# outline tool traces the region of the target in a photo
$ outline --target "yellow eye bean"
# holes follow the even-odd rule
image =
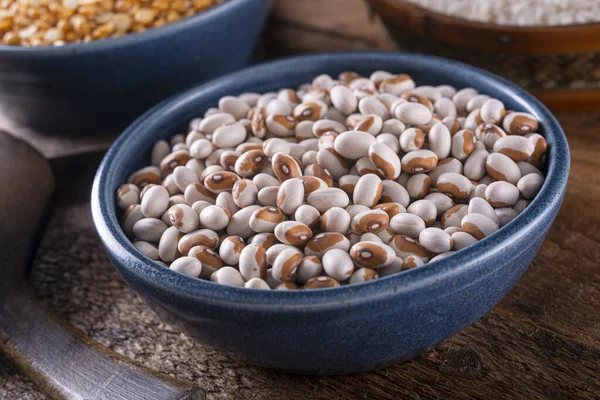
[[[454,206],[454,202],[452,198],[442,193],[429,193],[424,199],[432,202],[435,206],[437,210],[437,218],[439,219],[444,213],[447,210]]]
[[[271,164],[276,177],[282,182],[292,178],[296,178],[302,175],[302,170],[298,162],[291,156],[286,154],[280,153],[276,153],[272,158]]]
[[[267,250],[272,246],[276,244],[277,240],[274,234],[270,233],[258,233],[260,234],[253,235],[251,241],[250,239],[250,243],[259,245],[260,246]]]
[[[462,219],[461,224],[461,229],[465,232],[470,234],[477,239],[480,240],[491,234],[499,229],[499,226],[493,221],[489,218],[484,215],[480,214],[472,213],[474,214],[468,214]]]
[[[258,245],[254,244],[250,244],[242,249],[239,259],[239,271],[246,282],[253,278],[259,278],[263,279],[266,278],[267,262],[265,249]]]
[[[295,127],[297,122],[294,117],[286,114],[272,114],[267,117],[266,122],[266,126],[268,131],[277,137],[289,137],[294,136],[295,131]]]
[[[304,288],[307,289],[320,289],[340,287],[340,283],[332,277],[326,276],[319,276],[310,279],[306,282]]]
[[[399,119],[391,118],[383,123],[382,129],[382,133],[389,133],[398,138],[401,134],[406,128],[405,124],[398,120]]]
[[[359,204],[370,208],[371,207],[378,203],[381,198],[383,191],[383,186],[382,181],[376,174],[365,174],[356,183],[353,193],[353,200],[354,204]]]
[[[462,126],[461,122],[457,118],[449,116],[450,117],[447,117],[443,118],[442,123],[448,128],[451,135],[452,136],[454,136],[462,127]]]
[[[262,189],[258,192],[257,197],[257,201],[259,205],[266,206],[277,206],[277,198],[279,190],[279,187],[275,186],[270,186]]]
[[[303,258],[297,270],[296,279],[299,283],[303,284],[311,279],[321,275],[323,271],[321,260],[315,256],[308,256]]]
[[[390,93],[398,96],[405,92],[409,91],[415,88],[415,84],[413,80],[408,75],[404,74],[393,76],[385,79],[380,82],[379,86],[379,90],[383,93]]]
[[[497,181],[507,181],[515,186],[521,177],[521,173],[516,163],[512,159],[505,155],[500,153],[492,153],[487,157],[486,164],[486,168],[487,174]]]
[[[386,229],[389,224],[389,216],[384,210],[368,210],[357,215],[352,218],[351,227],[352,231],[361,234],[369,232],[372,233],[378,233]]]
[[[501,227],[505,225],[514,219],[518,214],[518,212],[512,208],[508,207],[504,207],[506,208],[498,208],[494,210],[499,221],[499,226]]]
[[[519,191],[517,187],[507,182],[502,181],[498,181],[492,183],[486,188],[485,195],[486,200],[494,207],[503,207],[512,206],[516,204],[519,198]]]
[[[276,204],[285,214],[292,214],[302,205],[304,198],[305,191],[303,182],[299,179],[290,179],[285,181],[284,181],[278,189]]]
[[[419,242],[423,247],[432,252],[436,254],[446,252],[451,250],[453,246],[453,241],[450,235],[442,229],[430,227],[431,228],[427,228],[420,232],[419,237]]]
[[[364,115],[374,115],[378,116],[382,120],[386,120],[390,118],[390,113],[386,105],[383,104],[377,97],[373,96],[367,96],[362,98],[359,102],[358,107],[360,113]],[[379,123],[379,128],[381,128],[382,122]]]
[[[244,240],[239,236],[229,236],[221,242],[219,250],[219,255],[225,264],[234,265],[238,264],[242,252],[246,246]]]
[[[532,115],[527,113],[521,112],[511,112],[504,118],[503,125],[504,130],[512,134],[523,135],[537,132],[539,124],[536,118]]]
[[[546,154],[548,149],[548,145],[544,137],[538,134],[533,134],[525,136],[534,143],[534,150],[529,160],[532,165],[538,168],[542,168],[546,162]]]
[[[330,98],[332,105],[342,112],[343,114],[347,115],[351,114],[357,110],[358,104],[358,99],[350,88],[337,84],[339,85],[334,85],[330,92]]]
[[[356,160],[362,157],[368,156],[369,152],[369,147],[377,141],[374,136],[366,132],[355,130],[342,133],[337,137],[334,143],[334,149],[342,157],[352,160]]]
[[[242,238],[246,238],[252,235],[254,232],[250,227],[249,223],[252,215],[256,210],[261,207],[258,205],[252,205],[242,209],[236,213],[231,216],[229,224],[227,226],[227,235],[241,236]]]
[[[396,153],[388,146],[382,143],[377,142],[372,144],[369,148],[369,159],[376,168],[380,175],[385,179],[395,179],[401,174],[401,164],[400,159]]]
[[[484,123],[483,119],[481,117],[481,109],[479,108],[470,112],[462,125],[464,129],[470,130],[472,131],[476,130],[477,127],[483,123]]]
[[[312,238],[313,234],[311,229],[306,225],[297,221],[285,221],[280,223],[275,227],[274,232],[277,239],[282,243],[298,247],[302,247],[306,242]]]
[[[487,99],[481,106],[481,118],[485,123],[492,124],[496,124],[502,121],[505,115],[506,111],[503,103],[496,99]]]
[[[202,272],[203,266],[201,262],[197,259],[193,257],[189,257],[181,257],[173,261],[169,267],[170,269],[191,277],[198,278]]]
[[[216,197],[215,204],[229,211],[230,216],[238,212],[240,209],[235,203],[233,196],[230,192],[222,192]],[[196,206],[196,211],[200,216],[201,211],[207,206],[211,204],[206,201],[201,201],[202,207]],[[193,208],[196,203],[194,203]]]
[[[285,221],[286,217],[281,210],[275,207],[271,206],[262,207],[253,212],[252,216],[250,218],[249,225],[252,230],[258,233],[267,232],[274,232],[276,227],[282,222]]]
[[[542,186],[544,181],[543,177],[536,173],[532,173],[522,177],[517,183],[517,187],[520,192],[524,198],[530,200],[534,198],[540,190]]]
[[[397,256],[406,260],[407,257],[413,255],[419,258],[426,263],[429,259],[426,249],[422,246],[414,239],[407,236],[401,235],[395,235],[388,243],[390,247],[394,250]]]
[[[218,205],[210,205],[202,210],[199,216],[199,220],[201,225],[206,228],[211,230],[218,231],[225,228],[230,222],[231,214],[229,210]]]
[[[317,156],[317,162],[330,173],[332,177],[336,180],[343,176],[348,174],[348,165],[344,159],[336,152],[334,148],[326,148],[318,151]],[[323,138],[324,136],[320,137]]]
[[[468,233],[461,231],[453,233],[451,236],[453,241],[453,250],[457,251],[467,247],[479,241],[473,236]]]
[[[451,172],[446,172],[440,176],[437,180],[436,188],[441,192],[449,196],[454,199],[460,200],[468,198],[471,193],[473,186],[470,180],[463,175]]]
[[[390,219],[394,217],[395,215],[406,212],[406,210],[404,206],[398,203],[393,202],[389,202],[387,203],[380,203],[372,207],[372,209],[375,209],[382,210],[387,213]]]
[[[392,180],[382,180],[382,193],[380,201],[383,202],[394,202],[399,203],[405,207],[409,206],[410,200],[410,196],[407,190],[401,185],[397,182]]]
[[[257,278],[255,277],[245,282],[244,286],[245,288],[256,289],[269,290],[271,289],[267,282],[261,278]]]
[[[272,275],[274,279],[280,282],[292,282],[295,278],[299,267],[304,257],[294,249],[285,249],[279,253],[273,262]]]
[[[228,266],[226,266],[217,270],[211,275],[210,280],[213,282],[225,285],[231,286],[244,287],[245,283],[243,278],[238,270]]]
[[[133,226],[133,235],[140,240],[146,241],[152,243],[159,243],[161,237],[164,231],[168,228],[166,224],[161,220],[156,218],[142,218],[136,222]]]
[[[402,157],[401,164],[402,162],[402,171],[409,173],[417,173],[421,172],[425,173],[435,169],[437,167],[438,159],[437,155],[433,152],[429,150],[414,150],[416,151],[411,151]]]
[[[423,173],[418,173],[411,176],[408,180],[406,187],[408,192],[412,199],[421,199],[428,195],[430,191],[431,185],[431,178],[427,175]]]
[[[215,113],[205,117],[198,125],[198,131],[205,134],[212,134],[220,127],[227,124],[231,124],[235,123],[235,118],[231,114],[227,113],[219,112],[217,109]]]
[[[307,199],[308,204],[314,206],[319,212],[323,212],[327,211],[330,207],[340,207],[345,208],[349,203],[349,199],[347,194],[342,190],[338,188],[323,188],[315,191],[310,194]]]
[[[430,109],[426,106],[419,103],[407,102],[396,107],[395,112],[395,117],[399,120],[405,124],[412,125],[421,125],[426,124],[430,121],[432,117],[432,113]]]
[[[427,200],[418,200],[410,204],[407,208],[407,212],[421,217],[427,226],[431,225],[435,222],[437,214],[437,210],[435,206],[431,201]]]
[[[348,253],[348,252],[341,249],[332,249],[323,254],[322,263],[323,269],[326,274],[340,282],[342,282],[350,279],[354,271],[354,265],[353,260]]]
[[[394,262],[396,257],[394,250],[390,246],[377,242],[359,242],[350,249],[349,255],[357,266],[361,267],[378,268],[387,266]]]
[[[345,209],[338,207],[332,207],[323,214],[320,219],[320,225],[321,231],[326,232],[338,232],[342,234],[347,234],[350,228],[351,222],[351,218],[349,213]],[[315,209],[314,209],[317,213],[319,212]]]
[[[379,70],[366,77],[350,71],[341,72],[337,81],[325,73],[296,88],[286,88],[262,94],[250,93],[223,97],[202,116],[189,121],[187,133],[156,142],[149,153],[149,166],[135,171],[116,192],[116,203],[124,212],[123,229],[141,253],[164,266],[219,283],[264,290],[285,290],[334,288],[346,283],[357,284],[440,260],[497,231],[523,211],[543,186],[548,144],[537,132],[540,123],[530,114],[506,110],[502,102],[472,88],[457,88],[447,85],[418,87],[409,75]]]
[[[232,189],[232,196],[235,203],[239,208],[243,208],[256,203],[258,192],[258,188],[252,180],[244,179],[240,179],[235,182]]]
[[[457,110],[456,106],[452,100],[446,97],[443,97],[435,101],[434,106],[434,112],[444,119],[448,117],[453,118],[457,117]]]
[[[480,214],[485,216],[492,220],[492,221],[498,225],[500,224],[499,220],[496,214],[494,209],[485,199],[479,198],[474,198],[469,201],[468,208],[468,213],[471,214],[475,213],[476,214]]]
[[[118,207],[123,210],[132,205],[140,203],[140,190],[136,185],[132,184],[123,184],[118,188],[116,198]]]
[[[401,149],[405,152],[410,152],[416,150],[421,149],[425,141],[425,136],[424,132],[420,129],[416,128],[409,128],[402,132],[400,136],[399,141]]]
[[[335,232],[323,232],[314,236],[307,242],[304,250],[307,256],[316,256],[321,258],[326,251],[336,248],[342,249],[348,251],[350,247],[350,241],[343,234]]]

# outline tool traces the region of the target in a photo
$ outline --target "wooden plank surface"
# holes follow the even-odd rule
[[[126,285],[111,266],[101,247],[91,222],[86,186],[79,187],[80,198],[67,188],[61,197],[35,263],[34,283],[39,293],[58,314],[102,344],[153,369],[199,385],[207,390],[209,399],[445,399],[454,398],[517,399],[570,398],[596,399],[600,397],[600,219],[596,198],[600,198],[600,140],[600,113],[573,113],[557,115],[567,133],[572,152],[572,170],[565,202],[548,237],[528,271],[510,294],[479,321],[435,349],[409,362],[366,374],[337,377],[306,377],[282,374],[241,364],[195,342],[160,321]],[[278,0],[263,42],[268,57],[307,52],[369,48],[389,49],[376,18],[371,17],[362,0]],[[0,355],[0,399],[44,399],[31,382],[17,372]]]

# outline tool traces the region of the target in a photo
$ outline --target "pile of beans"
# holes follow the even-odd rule
[[[61,45],[68,43],[87,42],[100,39],[118,37],[129,33],[138,32],[170,23],[195,14],[212,6],[222,0],[0,0],[0,43],[6,45],[34,46]]]
[[[117,191],[117,205],[124,211],[123,228],[141,253],[160,264],[187,275],[223,284],[250,288],[290,290],[328,288],[371,280],[439,260],[488,236],[516,217],[536,195],[543,184],[547,142],[538,132],[538,121],[530,114],[507,110],[502,102],[468,87],[458,90],[450,86],[416,86],[409,75],[376,71],[368,78],[346,70],[335,80],[327,75],[319,75],[308,85],[263,94],[249,93],[221,98],[217,106],[189,123],[189,132],[155,143],[149,166],[135,171]]]

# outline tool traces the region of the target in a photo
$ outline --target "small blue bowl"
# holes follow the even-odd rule
[[[0,46],[0,110],[14,124],[36,129],[43,133],[81,135],[99,132],[119,132],[149,107],[177,91],[247,66],[271,4],[272,0],[227,0],[222,3],[196,15],[165,26],[121,37],[79,44],[70,44],[60,47],[38,47]]]
[[[200,341],[254,364],[291,372],[311,374],[341,374],[365,371],[388,366],[416,356],[455,334],[490,310],[519,280],[541,245],[560,207],[565,191],[570,166],[568,145],[560,126],[548,110],[529,94],[502,79],[476,68],[440,58],[407,54],[366,52],[311,55],[263,64],[225,77],[187,91],[162,103],[148,112],[125,131],[110,149],[98,170],[92,193],[92,211],[95,224],[111,260],[131,287],[167,322]],[[133,170],[146,165],[153,142],[183,131],[189,120],[215,104],[221,96],[249,91],[269,91],[285,87],[294,87],[323,72],[334,76],[347,68],[366,75],[377,69],[408,73],[420,84],[450,84],[459,88],[470,86],[503,101],[509,109],[529,112],[540,120],[540,131],[549,143],[547,178],[540,192],[525,211],[502,229],[473,245],[440,261],[370,282],[331,289],[306,291],[266,291],[229,287],[187,277],[152,262],[137,251],[123,233],[119,224],[114,196],[117,188]]]

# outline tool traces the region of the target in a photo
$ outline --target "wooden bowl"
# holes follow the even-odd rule
[[[390,36],[402,50],[421,52],[448,57],[479,66],[515,82],[530,91],[554,110],[600,109],[600,24],[589,24],[562,26],[509,26],[477,22],[445,15],[402,0],[368,0],[373,11],[380,15]]]

